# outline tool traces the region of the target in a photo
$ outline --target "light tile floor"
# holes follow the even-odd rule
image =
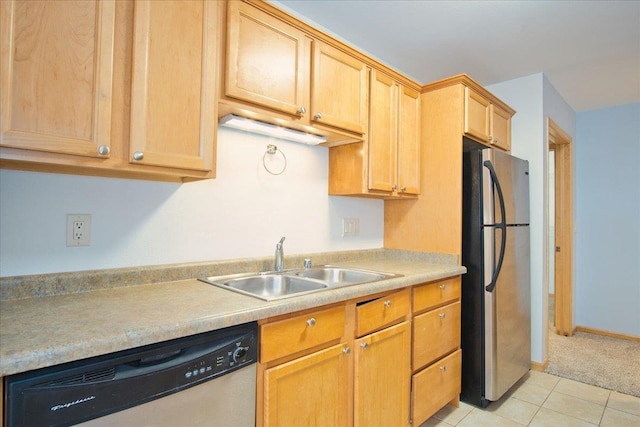
[[[590,427],[594,426],[611,427],[640,427],[640,398],[620,393],[535,371],[531,371],[498,401],[492,403],[484,410],[460,401],[459,409],[448,405],[419,427],[446,427],[450,426],[471,427],[502,427],[521,426],[544,427]]]

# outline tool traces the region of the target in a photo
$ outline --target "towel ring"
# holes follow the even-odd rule
[[[273,175],[279,175],[283,173],[286,169],[287,165],[287,160],[285,154],[274,145],[273,144],[269,144],[266,151],[263,156],[263,166],[267,172]],[[284,164],[281,170],[276,172],[268,168],[266,161],[267,155],[275,155],[278,151],[284,160]]]

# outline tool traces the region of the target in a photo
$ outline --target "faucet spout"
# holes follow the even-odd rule
[[[276,245],[275,257],[274,268],[275,271],[282,271],[284,268],[284,260],[283,243],[285,239],[284,235]]]

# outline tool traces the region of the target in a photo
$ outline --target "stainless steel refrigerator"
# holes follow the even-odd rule
[[[462,264],[469,270],[462,280],[462,322],[461,326],[462,370],[461,400],[484,408],[492,401],[497,400],[530,369],[530,243],[529,228],[529,179],[528,162],[493,149],[476,149],[463,153],[463,229]]]

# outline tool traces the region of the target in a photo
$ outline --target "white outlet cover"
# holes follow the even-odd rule
[[[66,245],[69,247],[90,246],[91,238],[91,214],[68,214],[67,217],[66,240]]]

